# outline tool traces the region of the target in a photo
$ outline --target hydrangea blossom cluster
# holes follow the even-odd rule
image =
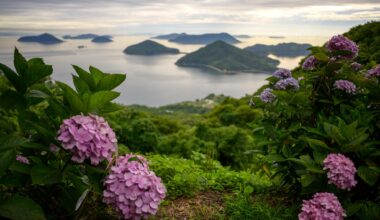
[[[302,69],[307,70],[311,70],[315,69],[316,65],[318,62],[318,60],[313,56],[309,56],[304,62],[302,65]]]
[[[293,90],[298,90],[300,86],[299,87],[299,82],[295,78],[291,77],[288,78],[279,80],[275,85],[274,84],[275,89],[280,90],[292,89]]]
[[[157,211],[160,201],[165,198],[166,190],[165,186],[162,183],[160,178],[155,175],[155,173],[149,170],[147,162],[143,157],[130,154],[117,158],[115,165],[111,167],[111,170],[104,183],[106,189],[103,192],[103,201],[108,204],[115,206],[125,219],[140,219],[141,217],[146,218],[150,215],[154,215]]]
[[[23,164],[30,164],[29,159],[21,155],[17,155],[16,158],[17,161]]]
[[[276,70],[273,74],[273,76],[280,79],[284,79],[288,78],[292,76],[291,73],[291,71],[290,70],[281,68],[281,69]]]
[[[312,199],[303,201],[301,212],[299,213],[298,218],[300,220],[342,220],[346,216],[345,212],[336,196],[331,193],[323,192],[314,194]]]
[[[77,115],[65,120],[59,128],[57,140],[61,141],[63,149],[71,151],[73,155],[71,159],[76,162],[81,163],[86,159],[90,159],[91,165],[96,165],[106,159],[111,160],[113,154],[116,150],[116,146],[117,140],[115,134],[104,118],[94,115],[85,116],[81,115]]]
[[[380,77],[380,65],[375,66],[377,67],[371,69],[367,71],[366,77],[368,78],[375,77]]]
[[[336,82],[335,80],[334,86],[336,89],[341,90],[349,94],[355,94],[356,92],[356,85],[350,81],[346,80],[337,80]]]
[[[353,62],[350,66],[352,69],[356,71],[361,70],[359,69],[363,66],[359,63],[355,62]]]
[[[274,101],[276,97],[277,96],[272,93],[272,89],[268,88],[265,89],[265,91],[264,89],[260,95],[261,102],[262,101],[266,103],[270,103]]]
[[[352,161],[347,157],[341,154],[330,153],[325,159],[323,162],[324,164],[324,170],[327,170],[328,183],[336,185],[339,189],[344,189],[349,190],[354,187],[357,183],[355,179],[356,168],[355,167]]]
[[[342,55],[338,55],[337,58],[351,59],[355,58],[358,54],[359,49],[356,43],[345,37],[341,35],[335,35],[337,36],[333,36],[328,42],[326,46],[329,51],[332,52],[341,50],[351,52],[348,54]]]

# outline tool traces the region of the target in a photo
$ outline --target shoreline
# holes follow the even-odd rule
[[[226,70],[220,69],[214,66],[202,64],[189,64],[175,63],[175,65],[182,67],[188,67],[203,68],[210,69],[216,71],[220,73],[227,74],[233,74],[250,73],[256,73],[269,74],[273,73],[271,71],[257,70],[253,69],[249,70]]]

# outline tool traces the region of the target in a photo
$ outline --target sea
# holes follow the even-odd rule
[[[203,98],[212,93],[217,94],[222,94],[238,98],[247,94],[251,95],[259,88],[266,83],[266,80],[270,75],[261,72],[253,73],[224,74],[207,69],[175,66],[175,62],[185,54],[149,56],[129,55],[122,52],[126,47],[148,39],[151,36],[139,35],[127,35],[125,36],[113,36],[113,43],[92,43],[90,39],[82,40],[67,40],[63,43],[52,45],[44,45],[36,43],[21,43],[17,41],[18,37],[14,36],[0,36],[0,62],[13,67],[13,53],[15,46],[26,58],[41,57],[48,64],[53,66],[53,80],[64,82],[72,86],[72,74],[76,74],[71,65],[77,65],[87,70],[90,65],[108,73],[125,73],[127,77],[125,82],[116,89],[121,95],[114,101],[127,105],[136,104],[150,106],[159,106]],[[267,36],[255,36],[255,37],[239,39],[241,43],[235,44],[235,46],[242,48],[259,43],[264,44],[275,44],[284,42],[309,43],[316,46],[321,45],[328,40],[328,37],[287,36],[279,38],[275,38]],[[277,57],[273,55],[269,56],[280,61],[279,67],[292,69],[297,66],[303,57]],[[194,51],[205,45],[187,45],[174,43],[163,40],[153,39],[166,46],[176,48],[185,53]],[[77,48],[81,45],[85,48]]]

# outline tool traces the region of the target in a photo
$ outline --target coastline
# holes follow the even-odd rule
[[[233,74],[250,73],[257,73],[270,74],[273,72],[269,71],[259,70],[255,69],[245,70],[225,70],[218,68],[214,66],[202,64],[191,64],[175,63],[175,65],[183,67],[188,67],[203,68],[210,69],[216,71],[220,73],[227,74]]]

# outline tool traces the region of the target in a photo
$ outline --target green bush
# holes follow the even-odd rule
[[[5,77],[1,76],[0,108],[0,216],[11,219],[54,219],[81,218],[85,212],[90,219],[93,213],[99,217],[107,211],[104,205],[99,207],[102,197],[102,180],[107,173],[106,168],[110,165],[105,160],[97,166],[92,166],[87,162],[80,164],[71,161],[72,154],[64,150],[56,138],[57,132],[63,120],[71,116],[79,114],[102,114],[120,109],[112,100],[119,96],[119,92],[111,91],[125,80],[125,75],[104,73],[94,67],[90,67],[90,73],[74,65],[77,75],[73,75],[75,90],[61,82],[53,83],[49,81],[49,77],[53,72],[52,66],[46,65],[42,59],[34,58],[27,60],[15,49],[14,58],[15,71],[3,64],[0,64],[0,71]],[[21,163],[15,159],[20,155],[29,160],[28,164]],[[49,150],[52,144],[59,148],[58,152]],[[98,212],[88,213],[85,209],[98,210]],[[6,77],[7,82],[3,82]]]
[[[266,165],[272,167],[272,174],[266,169],[267,173],[280,180],[294,195],[308,198],[316,192],[332,192],[337,195],[347,212],[352,216],[364,207],[359,205],[364,202],[380,203],[380,183],[379,178],[380,172],[379,125],[380,115],[379,107],[380,99],[380,90],[379,78],[369,78],[365,76],[367,69],[355,70],[351,67],[352,59],[332,59],[333,56],[348,54],[347,51],[328,52],[324,47],[313,47],[310,53],[318,59],[318,64],[315,70],[307,71],[297,68],[292,73],[295,78],[302,76],[304,79],[300,80],[300,87],[299,91],[289,90],[272,90],[277,99],[270,103],[263,103],[258,96],[255,100],[258,108],[262,109],[264,118],[251,124],[254,129],[257,145],[262,147],[262,152],[266,157]],[[350,191],[339,189],[332,184],[328,184],[327,171],[323,169],[323,161],[329,153],[340,153],[351,159],[357,169],[356,179],[359,183]],[[334,83],[340,79],[349,80],[357,86],[356,94],[349,94],[335,88]],[[262,89],[273,86],[279,80],[275,77],[268,78],[269,84]],[[367,67],[367,62],[362,64]],[[368,68],[374,67],[369,64]]]

